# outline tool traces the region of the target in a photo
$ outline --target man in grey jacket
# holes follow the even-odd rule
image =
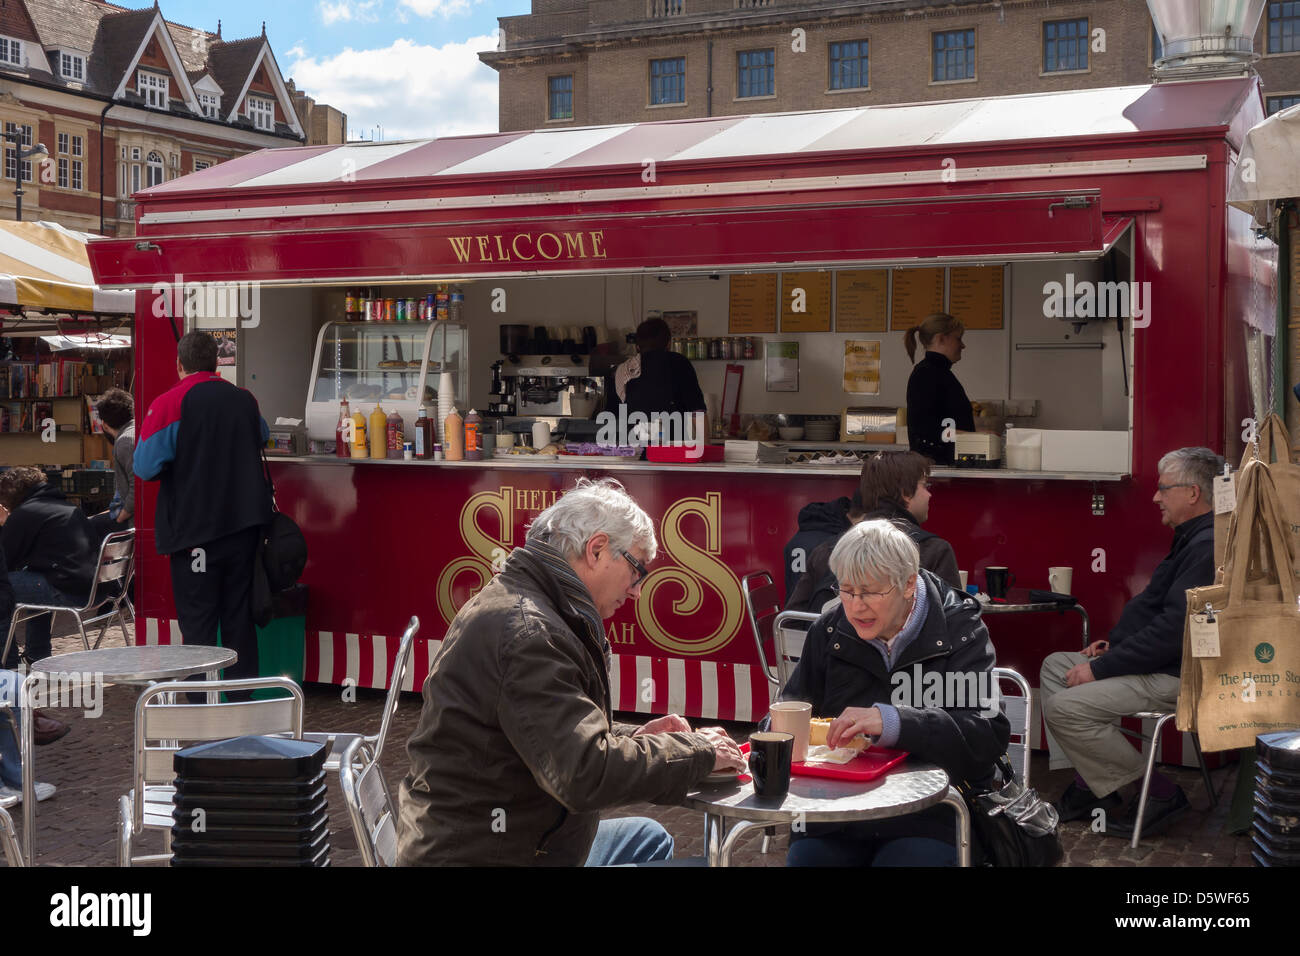
[[[671,856],[672,839],[660,825],[649,819],[599,820],[600,810],[637,802],[675,803],[714,769],[743,769],[744,759],[735,743],[720,728],[693,732],[682,717],[670,714],[639,727],[612,722],[608,645],[602,624],[629,598],[636,599],[657,549],[652,520],[614,480],[580,481],[530,525],[524,547],[513,550],[500,573],[459,610],[424,685],[422,717],[407,744],[411,768],[401,787],[398,835],[399,865],[604,865],[651,862]]]
[[[108,511],[92,516],[91,522],[101,538],[117,531],[124,531],[133,527],[134,503],[134,474],[132,465],[135,436],[132,395],[122,389],[112,388],[105,392],[96,403],[96,409],[104,428],[105,433],[113,442],[112,457],[115,482],[115,494]]]

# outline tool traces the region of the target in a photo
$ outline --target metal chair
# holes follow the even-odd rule
[[[772,632],[774,619],[782,610],[781,604],[783,596],[770,573],[765,570],[744,575],[741,582],[742,593],[760,661],[770,682],[779,687],[781,683],[779,664],[775,665],[770,660],[778,657]]]
[[[6,808],[16,802],[16,798],[10,798],[0,803],[0,841],[9,867],[20,867],[26,864],[17,841],[13,821]]]
[[[1032,701],[1032,690],[1027,680],[1015,670],[996,666],[991,673],[998,685],[1000,709],[1011,725],[1011,735],[1007,747],[1007,758],[1020,775],[1020,781],[1025,788],[1029,787],[1030,772]],[[1002,681],[1010,681],[1021,691],[1018,695],[1008,696],[1000,691]]]
[[[1150,744],[1146,769],[1144,774],[1130,847],[1135,850],[1139,844],[1151,778],[1153,774],[1163,726],[1176,717],[1174,712],[1164,712],[1146,711],[1133,714],[1134,718],[1141,720],[1155,720],[1155,725],[1149,738],[1138,732],[1121,728],[1121,732],[1133,738]],[[1217,806],[1218,798],[1213,786],[1199,743],[1199,737],[1192,731],[1191,736],[1201,772],[1212,809]]]
[[[392,802],[376,758],[364,761],[366,751],[364,738],[354,737],[348,744],[339,761],[340,784],[344,801],[354,830],[364,867],[396,866],[397,846],[395,815]]]
[[[793,670],[793,665],[798,663],[811,625],[820,615],[811,612],[791,611],[782,611],[773,618],[772,627],[780,686],[785,687]]]
[[[91,649],[86,630],[87,625],[102,624],[94,647],[99,648],[111,620],[118,617],[123,629],[124,644],[128,643],[126,627],[126,613],[130,614],[131,624],[135,622],[134,610],[129,598],[129,588],[133,575],[135,559],[135,530],[130,529],[112,534],[105,538],[100,547],[96,573],[86,604],[79,608],[52,605],[16,604],[11,620],[1,661],[7,659],[14,641],[17,625],[47,613],[55,614],[64,613],[71,614],[76,620],[86,651]],[[111,604],[110,610],[98,614],[99,607],[107,602]]]
[[[331,772],[339,770],[343,752],[349,749],[353,741],[360,741],[364,748],[356,755],[368,762],[378,763],[394,715],[400,700],[400,694],[410,663],[414,640],[420,625],[418,617],[412,616],[401,638],[382,715],[379,732],[375,735],[365,735],[358,733],[306,733],[302,735],[303,739],[327,744],[330,748],[324,770]]]
[[[295,682],[285,677],[202,682],[172,681],[155,684],[145,690],[136,703],[134,727],[133,789],[118,800],[118,866],[130,866],[136,863],[164,863],[170,860],[171,829],[175,822],[173,815],[173,754],[193,744],[248,735],[287,735],[302,739],[303,692]],[[285,690],[289,696],[263,700],[193,704],[176,702],[176,695],[207,692],[211,695],[260,689],[273,688]],[[146,828],[163,830],[164,853],[133,857],[132,844]]]

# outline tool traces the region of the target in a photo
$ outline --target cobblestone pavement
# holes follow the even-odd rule
[[[116,800],[130,789],[132,720],[137,688],[119,686],[106,688],[103,715],[92,721],[76,711],[50,711],[73,724],[72,732],[58,742],[36,749],[37,779],[57,785],[57,796],[39,805],[35,837],[35,863],[47,866],[114,866]],[[1125,841],[1090,832],[1082,821],[1061,828],[1067,866],[1251,866],[1250,838],[1224,834],[1223,826],[1236,777],[1235,764],[1211,774],[1221,802],[1212,813],[1197,771],[1165,767],[1188,792],[1193,807],[1164,834],[1148,839],[1134,852]],[[358,689],[355,702],[344,702],[341,689],[324,685],[307,685],[305,730],[377,732],[383,693]],[[703,818],[699,812],[677,807],[634,805],[612,812],[610,816],[649,816],[660,821],[674,836],[678,856],[703,855]],[[394,800],[408,765],[404,745],[421,708],[418,695],[404,694],[383,757],[384,773]],[[359,866],[359,856],[335,777],[329,783],[332,866]],[[743,841],[732,862],[745,866],[783,866],[789,833],[777,835],[767,854],[760,853],[761,837],[756,833]],[[1068,772],[1048,773],[1045,754],[1037,754],[1031,772],[1035,784],[1049,799],[1058,796],[1073,776]],[[81,649],[79,638],[55,638],[55,654]],[[158,836],[149,833],[136,852],[157,852]],[[726,725],[736,738],[744,740],[753,725]],[[114,629],[105,639],[106,647],[123,642],[121,631]],[[21,831],[21,808],[13,808],[14,819]]]

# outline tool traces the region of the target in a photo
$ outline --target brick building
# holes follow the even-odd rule
[[[342,115],[299,94],[300,104],[281,74],[266,33],[230,41],[215,33],[166,21],[157,5],[135,11],[97,0],[4,0],[0,5],[0,121],[5,131],[17,133],[23,146],[45,144],[49,159],[19,161],[13,142],[4,142],[4,184],[0,185],[0,217],[14,217],[16,176],[24,178],[22,218],[53,220],[71,228],[110,235],[134,235],[134,192],[260,148],[294,146],[308,141],[308,124],[300,113],[319,112],[323,120],[310,125],[329,131],[328,114]]]
[[[541,129],[555,124],[590,125],[941,100],[1146,83],[1160,44],[1143,0],[773,0],[532,0],[532,14],[500,18],[501,48],[480,53],[481,60],[499,71],[499,130]],[[1268,95],[1270,112],[1300,100],[1300,1],[1270,0],[1257,32],[1254,48],[1263,54],[1256,66]]]

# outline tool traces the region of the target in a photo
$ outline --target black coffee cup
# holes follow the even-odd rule
[[[748,764],[757,796],[776,799],[783,798],[789,791],[794,740],[794,736],[788,733],[760,732],[751,735],[749,739],[750,749]]]
[[[1005,567],[986,567],[985,573],[987,593],[993,598],[1005,598],[1009,587],[1015,586],[1015,576]]]

